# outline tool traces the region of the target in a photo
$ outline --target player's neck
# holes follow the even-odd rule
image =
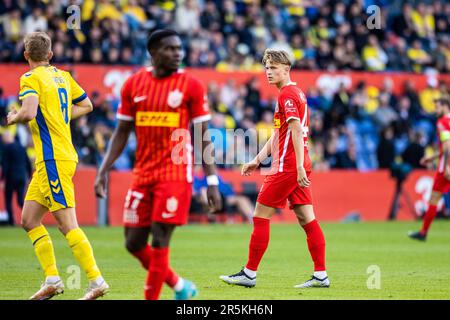
[[[43,61],[39,62],[29,61],[30,70],[32,70],[38,67],[43,66],[48,66],[50,65],[49,61]]]
[[[284,79],[276,84],[277,88],[280,90],[285,86],[291,83],[290,77],[286,77],[288,78]]]
[[[164,78],[169,76],[173,74],[176,71],[171,70],[154,67],[152,71],[153,76],[156,78]]]

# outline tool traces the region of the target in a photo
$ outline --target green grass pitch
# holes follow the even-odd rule
[[[226,300],[231,299],[435,299],[450,299],[450,223],[446,221],[436,221],[426,243],[409,240],[406,235],[408,230],[418,230],[419,223],[392,222],[343,224],[329,223],[322,224],[327,242],[327,266],[331,284],[329,289],[295,290],[292,286],[308,279],[312,271],[312,264],[306,245],[304,232],[296,225],[272,225],[270,244],[259,270],[257,286],[251,289],[227,285],[219,280],[218,275],[236,273],[246,263],[248,242],[251,231],[251,225],[190,225],[177,229],[172,240],[171,264],[180,275],[195,282],[199,289],[198,299]],[[98,264],[111,287],[111,292],[103,299],[142,299],[144,281],[146,274],[138,262],[124,250],[123,228],[101,228],[85,227],[85,231],[92,243]],[[0,228],[0,299],[26,299],[36,291],[44,278],[29,240],[25,232],[18,228]],[[58,267],[66,285],[73,273],[67,273],[68,267],[76,264],[64,238],[56,228],[49,228],[55,248]],[[87,284],[86,278],[82,272],[81,289],[66,289],[64,294],[53,299],[76,299],[81,297]],[[371,265],[378,266],[380,271],[380,289],[368,289],[367,283],[374,283],[369,279],[374,274],[366,272]],[[165,285],[161,299],[173,299],[172,291]]]

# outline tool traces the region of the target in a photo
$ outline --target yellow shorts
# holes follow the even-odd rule
[[[74,187],[72,179],[75,173],[77,163],[74,161],[62,161],[48,160],[40,162],[36,166],[36,170],[33,175],[32,179],[30,183],[25,197],[25,201],[35,201],[48,208],[50,212],[51,212],[70,207],[75,207],[75,200]]]

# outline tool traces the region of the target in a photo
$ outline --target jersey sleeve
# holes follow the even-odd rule
[[[299,104],[299,102],[294,95],[290,92],[286,92],[281,95],[280,96],[279,102],[282,108],[285,117],[287,122],[292,119],[296,119],[300,121]]]
[[[71,92],[72,104],[76,104],[87,98],[87,94],[86,93],[81,87],[73,78],[70,74],[70,73],[67,72],[68,80],[69,78],[69,83],[71,88]]]
[[[203,86],[200,81],[192,77],[189,84],[188,91],[190,95],[190,117],[193,123],[198,123],[210,120],[211,116],[209,112],[209,107],[208,105],[206,92]]]
[[[121,92],[121,99],[120,104],[118,108],[117,115],[117,119],[121,120],[130,121],[134,121],[136,113],[136,108],[131,96],[132,94],[131,89],[131,85],[132,77],[131,77],[127,79],[122,87]]]
[[[36,75],[30,72],[23,75],[20,79],[20,83],[19,100],[23,100],[25,98],[29,96],[34,96],[39,97],[40,91],[40,85]]]
[[[305,125],[305,121],[307,116],[306,113],[306,98],[304,94],[300,90],[300,93],[292,91],[290,91],[280,97],[280,103],[282,104],[286,121],[287,122],[292,119],[296,119],[301,121],[302,125]]]

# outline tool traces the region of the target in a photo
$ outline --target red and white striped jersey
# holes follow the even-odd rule
[[[152,68],[144,68],[127,79],[122,88],[120,105],[117,114],[118,120],[134,121],[137,143],[136,159],[133,171],[134,182],[140,185],[163,181],[183,181],[192,182],[193,149],[190,136],[185,134],[179,135],[180,129],[185,129],[184,132],[188,132],[191,119],[194,123],[208,121],[211,117],[209,113],[205,90],[200,81],[181,70],[163,78],[155,78],[152,73]]]
[[[281,88],[277,103],[277,106],[274,115],[274,125],[275,131],[271,146],[272,154],[272,168],[271,172],[274,174],[278,172],[297,172],[295,151],[293,145],[291,132],[288,126],[288,121],[293,118],[298,119],[301,123],[303,127],[304,151],[304,165],[305,171],[310,172],[312,168],[307,146],[309,129],[309,113],[305,94],[296,86],[296,83],[291,82]]]
[[[438,170],[441,174],[445,171],[445,167],[443,149],[443,142],[450,140],[450,115],[445,115],[438,119],[437,124],[437,130],[439,145],[439,163]]]

